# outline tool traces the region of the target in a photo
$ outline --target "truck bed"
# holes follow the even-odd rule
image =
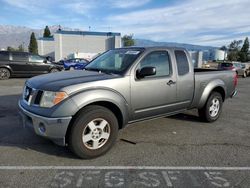
[[[219,82],[220,84],[228,87],[224,88],[226,90],[225,97],[226,98],[228,98],[231,94],[234,89],[234,85],[233,84],[234,80],[233,80],[235,73],[234,71],[228,70],[208,69],[195,68],[194,71],[194,77],[195,87],[193,101],[191,108],[194,107],[200,107],[201,103],[204,102],[202,98],[202,95],[206,87],[213,87],[213,82],[217,82],[217,86]]]
[[[213,69],[203,68],[194,68],[194,72],[207,72],[218,71],[222,71],[218,69]]]

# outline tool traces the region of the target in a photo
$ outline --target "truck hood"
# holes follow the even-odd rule
[[[92,71],[88,71],[82,70],[84,71],[75,70],[77,71],[68,71],[52,73],[44,75],[34,77],[28,80],[27,83],[30,87],[37,89],[49,91],[58,91],[62,88],[82,83],[92,82],[95,81],[105,80],[122,77],[120,75],[110,74],[101,73]]]

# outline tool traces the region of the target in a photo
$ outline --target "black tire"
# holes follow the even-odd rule
[[[73,153],[74,153],[79,157],[85,159],[89,159],[97,157],[106,153],[114,144],[117,138],[118,132],[118,122],[116,116],[108,109],[104,107],[95,105],[93,105],[85,108],[78,114],[76,118],[73,122],[69,135],[69,139],[68,141],[69,147]],[[96,120],[98,121],[99,119],[104,120],[108,123],[105,128],[108,128],[109,132],[109,136],[106,140],[105,142],[102,137],[100,138],[93,138],[93,136],[95,136],[94,130],[93,132],[89,127],[90,124]],[[88,142],[84,143],[83,139],[86,129],[88,132],[88,128],[89,132],[87,135],[91,135],[91,139],[93,139]],[[97,148],[98,149],[90,148],[92,144],[93,145],[94,145],[94,141],[96,141],[97,139],[98,146],[101,142],[102,143],[101,147]],[[100,136],[106,131],[102,131],[102,134],[99,133]],[[97,127],[101,125],[97,125],[99,123],[96,123]],[[86,134],[85,137],[86,138]]]
[[[11,72],[6,68],[0,68],[0,80],[6,80],[10,78],[11,74]]]
[[[200,117],[202,121],[208,122],[212,122],[216,121],[219,117],[222,111],[223,101],[221,94],[217,92],[212,92],[203,108],[202,108],[198,110],[199,114],[199,118]],[[219,108],[217,113],[211,114],[210,108],[213,103],[213,102],[214,98],[216,102],[217,99],[219,103]]]
[[[50,71],[50,73],[53,73],[61,71],[60,70],[56,68],[52,68]]]
[[[244,78],[248,77],[247,76],[247,73],[245,71],[242,76]]]

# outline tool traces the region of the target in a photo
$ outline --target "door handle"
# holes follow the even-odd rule
[[[169,86],[176,84],[177,83],[172,80],[169,80],[167,83],[168,87]]]

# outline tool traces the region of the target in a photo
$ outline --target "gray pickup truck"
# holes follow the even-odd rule
[[[24,88],[23,95],[19,102],[20,111],[22,115],[24,125],[33,128],[36,134],[50,139],[57,144],[65,146],[68,145],[73,152],[81,158],[93,158],[101,155],[108,151],[115,142],[118,134],[118,130],[129,124],[145,120],[173,115],[189,109],[198,108],[200,118],[208,122],[212,122],[218,119],[221,113],[224,100],[236,94],[237,77],[234,71],[226,71],[202,69],[194,69],[192,62],[188,53],[185,49],[177,48],[155,47],[144,48],[138,47],[130,47],[111,50],[104,53],[88,64],[83,71],[75,71],[55,73],[47,75],[37,76],[26,81]]]

